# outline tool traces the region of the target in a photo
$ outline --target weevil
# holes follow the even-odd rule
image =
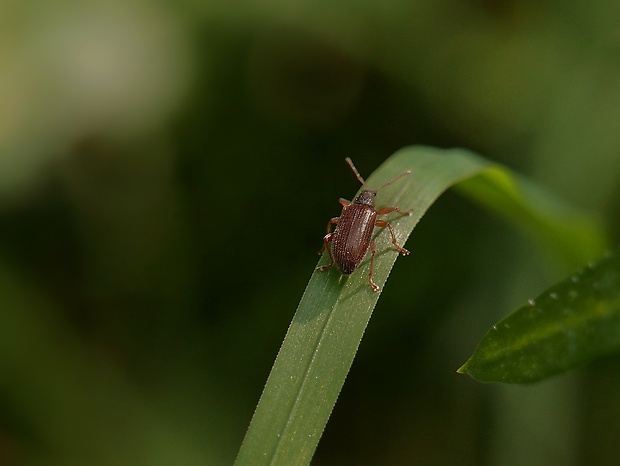
[[[342,198],[338,199],[343,208],[340,216],[330,219],[327,225],[327,233],[323,239],[323,246],[319,254],[326,250],[330,259],[328,264],[318,267],[317,270],[324,271],[336,265],[342,274],[349,275],[358,267],[370,248],[371,254],[369,277],[369,285],[374,292],[379,292],[379,288],[375,283],[372,278],[376,247],[371,238],[375,227],[388,228],[390,232],[395,249],[403,255],[409,255],[409,251],[398,244],[392,225],[387,220],[377,219],[378,215],[384,215],[395,211],[403,215],[410,215],[411,211],[403,211],[398,207],[392,206],[375,209],[375,198],[379,190],[393,183],[412,171],[408,170],[382,185],[377,189],[368,189],[365,181],[354,165],[351,159],[347,157],[345,160],[363,187],[361,193],[356,196],[352,202]],[[336,225],[335,231],[331,233],[332,225]]]

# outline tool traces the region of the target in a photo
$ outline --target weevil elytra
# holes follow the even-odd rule
[[[331,218],[327,226],[327,233],[323,238],[324,243],[320,253],[327,250],[331,262],[317,268],[320,272],[330,268],[335,264],[343,274],[349,275],[358,267],[366,255],[369,248],[371,252],[369,279],[369,285],[373,291],[379,292],[379,288],[374,282],[372,278],[376,246],[371,239],[374,228],[377,227],[389,229],[394,247],[403,255],[409,255],[409,251],[398,245],[394,230],[388,221],[376,218],[380,215],[384,215],[395,211],[403,215],[410,215],[411,211],[403,211],[398,207],[392,206],[375,209],[375,197],[379,190],[393,183],[412,171],[408,170],[382,185],[376,190],[368,189],[365,181],[356,168],[350,158],[346,157],[346,161],[357,178],[362,184],[364,189],[351,202],[341,197],[339,201],[343,207],[340,217]],[[335,232],[331,232],[332,225],[336,225]]]

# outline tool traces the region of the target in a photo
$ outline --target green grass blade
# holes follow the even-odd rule
[[[620,252],[607,253],[599,262],[593,263],[548,289],[534,300],[521,307],[495,325],[485,336],[472,356],[459,370],[481,381],[490,382],[522,383],[537,381],[582,365],[600,355],[620,351]]]
[[[350,277],[341,277],[337,269],[314,273],[302,298],[276,360],[237,458],[236,465],[303,465],[309,463],[341,389],[379,295],[371,291],[367,282],[369,264],[367,258]],[[404,148],[391,157],[367,180],[370,187],[375,187],[408,169],[414,174],[380,191],[376,205],[397,205],[403,209],[414,209],[411,216],[390,215],[399,244],[403,244],[421,217],[441,193],[454,184],[473,177],[479,178],[477,183],[484,184],[486,179],[475,176],[497,167],[472,153],[464,150],[443,150],[425,147]],[[502,196],[507,199],[500,209],[521,209],[529,214],[525,216],[527,222],[544,223],[539,228],[560,239],[572,223],[565,217],[558,223],[547,222],[548,214],[525,196],[513,196],[506,194],[507,187],[495,182],[484,196]],[[383,230],[375,238],[378,250],[373,278],[382,289],[398,254],[391,246],[389,232]],[[509,172],[503,170],[509,180],[513,179]],[[476,190],[475,182],[467,189]],[[325,263],[327,258],[323,256],[321,263]]]

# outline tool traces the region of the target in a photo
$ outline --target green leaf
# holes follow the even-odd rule
[[[475,177],[463,181],[456,186],[457,190],[521,229],[534,240],[541,243],[541,250],[547,254],[552,253],[552,259],[560,262],[564,271],[571,270],[579,267],[601,254],[607,243],[605,236],[601,233],[604,229],[601,222],[597,219],[571,208],[524,177],[512,173],[500,166],[494,165]]]
[[[309,463],[338,396],[379,296],[368,287],[369,262],[367,258],[351,276],[343,276],[335,269],[314,273],[302,298],[276,360],[237,458],[236,465],[303,465]],[[375,187],[408,169],[413,174],[379,192],[377,206],[396,205],[405,210],[414,209],[410,216],[389,215],[399,243],[403,244],[419,220],[440,194],[454,184],[469,178],[473,183],[463,189],[474,198],[482,185],[486,190],[483,196],[503,198],[499,210],[521,210],[523,223],[546,232],[552,238],[560,239],[579,222],[586,234],[580,237],[574,248],[595,248],[599,241],[595,224],[579,214],[562,216],[559,220],[547,211],[555,202],[538,203],[539,199],[531,199],[528,192],[521,193],[519,181],[507,171],[465,150],[443,150],[426,147],[410,147],[400,151],[391,157],[367,180],[370,187]],[[398,254],[391,246],[390,235],[384,228],[376,236],[377,252],[373,278],[382,289]],[[509,182],[488,183],[498,176]],[[326,263],[325,254],[320,263]]]
[[[524,383],[537,381],[582,365],[598,356],[620,350],[620,252],[607,253],[600,262],[594,262],[549,289],[496,324],[485,336],[472,356],[459,370],[481,381],[490,382]]]

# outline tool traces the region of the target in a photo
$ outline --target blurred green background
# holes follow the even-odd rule
[[[288,325],[315,264],[327,220],[339,213],[338,197],[351,198],[359,186],[342,159],[351,156],[365,177],[394,151],[409,144],[467,147],[529,176],[574,205],[605,218],[616,241],[620,231],[620,3],[610,0],[519,1],[467,0],[403,1],[271,1],[5,0],[0,4],[0,465],[231,465]],[[455,373],[493,322],[568,273],[513,230],[450,192],[431,209],[406,245],[413,255],[397,262],[312,463],[318,465],[620,465],[620,360],[611,356],[584,370],[532,386],[483,385]]]

